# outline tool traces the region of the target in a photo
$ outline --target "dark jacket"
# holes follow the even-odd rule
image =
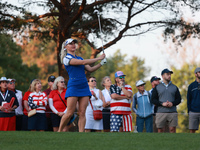
[[[14,92],[12,91],[7,90],[5,93],[7,94],[4,96],[3,95],[0,91],[0,104],[2,107],[2,102],[6,102],[9,103],[12,97],[15,97],[15,100],[13,105],[14,107],[14,105],[19,106],[19,104],[16,96]],[[15,111],[13,110],[12,112],[8,113],[7,113],[0,111],[0,117],[11,117],[15,115]]]
[[[196,112],[200,112],[200,84],[196,81],[195,81],[189,85],[187,95],[187,101],[188,113],[189,111]],[[199,89],[198,87],[199,85]]]

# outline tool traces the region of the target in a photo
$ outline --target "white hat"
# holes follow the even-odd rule
[[[138,86],[146,84],[144,81],[140,80],[136,82],[136,87],[138,87]]]
[[[5,77],[1,77],[0,79],[0,83],[2,81],[7,81],[8,82],[7,78]]]
[[[8,80],[9,82],[14,81],[15,83],[16,79],[14,79],[8,78]]]
[[[65,41],[65,45],[63,46],[67,46],[68,44],[74,42],[76,43],[79,42],[75,39],[70,38]]]

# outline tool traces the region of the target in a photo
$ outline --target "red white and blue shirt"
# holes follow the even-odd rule
[[[111,113],[116,114],[123,115],[127,114],[131,114],[131,109],[130,107],[131,103],[131,99],[128,99],[124,98],[126,99],[116,100],[112,99],[110,103]],[[116,85],[111,85],[110,90],[111,95],[115,93],[122,96],[126,96],[125,95],[121,89],[121,88]],[[125,85],[124,89],[125,88],[128,91],[132,92],[132,87],[129,85]]]
[[[30,109],[32,109],[36,108],[36,112],[39,113],[45,113],[47,102],[47,97],[45,93],[43,92],[37,92],[39,93],[35,92],[31,92],[33,93],[30,93],[28,100],[28,102]]]

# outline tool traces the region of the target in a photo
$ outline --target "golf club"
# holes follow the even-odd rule
[[[95,10],[94,13],[98,13],[97,14],[99,25],[100,32],[100,36],[102,43],[102,50],[104,54],[104,52],[103,42],[102,35],[101,25],[100,18],[100,14],[98,10]]]

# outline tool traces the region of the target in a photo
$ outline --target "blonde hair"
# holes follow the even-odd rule
[[[110,77],[109,76],[106,76],[102,79],[101,83],[102,87],[106,87],[104,85],[106,79],[109,78],[110,80]]]
[[[31,82],[31,86],[30,90],[31,92],[35,92],[36,90],[36,88],[35,87],[38,82],[40,83],[42,82],[38,79],[34,79],[32,83]]]
[[[65,47],[65,42],[68,40],[66,39],[62,44],[60,55],[60,60],[63,65],[63,59],[66,55],[67,53],[67,49]]]
[[[57,90],[58,88],[58,86],[57,85],[59,81],[63,80],[65,79],[61,76],[58,76],[55,80],[53,86],[53,90]],[[66,89],[66,86],[65,87]]]

